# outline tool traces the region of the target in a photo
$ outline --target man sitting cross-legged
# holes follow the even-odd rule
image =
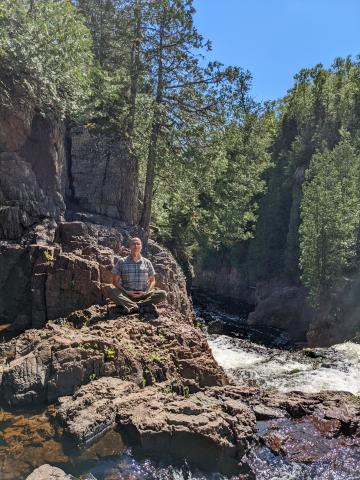
[[[117,305],[121,305],[127,313],[149,313],[158,318],[158,313],[156,309],[155,304],[162,302],[166,299],[166,292],[162,290],[155,288],[155,271],[150,260],[145,258],[141,255],[142,243],[140,239],[136,237],[131,239],[130,244],[130,255],[124,258],[119,259],[112,271],[113,275],[113,286],[107,291],[108,295]]]

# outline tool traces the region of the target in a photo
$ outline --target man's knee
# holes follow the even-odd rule
[[[166,301],[167,296],[167,292],[163,290],[157,289],[155,289],[154,293],[153,291],[152,299],[153,299],[157,302],[155,303],[160,303],[164,301]]]

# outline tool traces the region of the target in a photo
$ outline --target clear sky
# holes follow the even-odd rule
[[[360,54],[360,0],[193,0],[196,9],[195,22],[200,34],[212,41],[213,47],[209,59],[216,59],[227,65],[237,65],[249,70],[253,76],[252,94],[258,100],[275,99],[283,96],[293,83],[293,76],[302,68],[311,67],[320,62],[328,68],[336,57]]]

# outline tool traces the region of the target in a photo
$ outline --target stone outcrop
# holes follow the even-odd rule
[[[28,233],[28,245],[9,242],[2,242],[0,246],[0,254],[4,267],[0,272],[0,319],[5,323],[13,323],[13,330],[23,330],[30,327],[42,328],[48,320],[64,317],[77,310],[87,308],[95,304],[104,305],[105,301],[101,285],[111,283],[112,279],[111,269],[118,258],[130,253],[126,246],[130,235],[137,234],[135,230],[118,227],[112,227],[81,222],[59,222],[55,229],[47,224],[38,225],[33,231]],[[157,272],[158,286],[168,291],[168,302],[191,322],[193,318],[192,306],[187,295],[184,275],[169,252],[152,241],[149,241],[147,255],[152,261]]]
[[[70,131],[50,113],[45,114],[29,109],[12,112],[0,112],[0,240],[20,240],[30,227],[44,219],[61,220],[66,210],[65,202],[70,203],[78,209],[109,216],[133,225],[137,220],[138,195],[137,184],[137,161],[129,153],[125,143],[102,135],[97,135],[82,127],[75,127]]]
[[[60,219],[65,211],[65,204],[63,196],[66,180],[66,168],[64,144],[64,127],[51,116],[28,111],[9,114],[0,120],[0,239],[13,240],[19,240],[29,227],[39,222],[44,218]]]
[[[256,289],[256,306],[254,312],[250,313],[248,320],[249,325],[264,325],[276,327],[285,330],[293,342],[305,342],[310,323],[314,315],[314,311],[308,304],[306,300],[306,290],[298,286],[291,286],[279,281],[258,283]]]
[[[255,416],[242,401],[223,401],[206,395],[206,391],[184,396],[180,396],[163,389],[152,387],[141,390],[128,382],[113,378],[98,379],[79,389],[73,397],[61,398],[57,417],[67,433],[71,435],[76,443],[80,444],[88,441],[109,429],[117,425],[129,444],[140,447],[143,453],[181,459],[186,458],[191,462],[204,469],[221,471],[228,474],[237,473],[241,470],[241,460],[248,448],[249,441],[255,429]]]
[[[101,266],[94,264],[96,255],[89,255],[91,259],[80,258],[81,252],[74,253],[69,245],[65,246],[69,233],[64,234],[56,246],[53,245],[57,224],[63,222],[67,203],[73,206],[111,215],[123,226],[136,220],[138,195],[135,186],[135,161],[126,152],[125,145],[102,137],[96,137],[83,128],[74,128],[70,135],[62,124],[50,113],[45,114],[29,108],[11,112],[0,111],[0,323],[12,323],[14,330],[21,331],[31,326],[40,327],[50,318],[96,303],[103,303],[100,285],[105,267],[110,267],[109,258],[122,253],[117,250],[100,259]],[[74,278],[68,278],[63,270],[74,267]],[[87,242],[88,248],[96,244],[96,238]],[[79,233],[74,225],[73,236],[79,240]],[[84,228],[82,232],[88,239],[92,235]],[[51,251],[59,254],[55,264]],[[118,234],[116,241],[122,242],[122,235]],[[85,206],[85,196],[92,200]],[[54,275],[57,268],[62,271]],[[49,246],[48,250],[40,247]]]
[[[3,346],[3,362],[0,375],[0,400],[10,406],[30,405],[34,402],[54,401],[60,396],[72,394],[78,387],[94,378],[106,376],[115,376],[133,381],[137,385],[144,386],[167,381],[172,388],[192,392],[204,386],[221,385],[227,381],[222,369],[216,364],[203,333],[185,320],[181,314],[168,307],[162,308],[160,318],[151,322],[136,315],[119,317],[114,308],[95,306],[88,310],[75,312],[64,319],[48,323],[46,327],[40,330],[29,330]]]
[[[246,302],[250,304],[255,303],[255,293],[253,288],[249,288],[249,282],[247,276],[238,269],[227,260],[226,260],[214,268],[205,264],[196,263],[194,267],[194,277],[192,281],[192,286],[196,288],[200,288],[210,293],[220,296],[233,302]]]
[[[338,281],[334,288],[329,302],[321,307],[320,311],[312,318],[307,335],[307,339],[310,346],[328,346],[358,338],[359,330],[360,302],[359,303],[360,293],[360,277],[358,273],[355,273],[348,277],[344,277]]]

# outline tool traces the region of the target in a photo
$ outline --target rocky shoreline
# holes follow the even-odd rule
[[[254,478],[247,464],[245,455],[254,442],[261,441],[275,452],[286,455],[286,437],[273,431],[257,438],[257,422],[287,419],[291,422],[303,419],[311,422],[323,436],[354,438],[360,443],[360,403],[354,395],[336,392],[325,392],[314,395],[297,392],[288,393],[270,392],[245,385],[233,385],[213,358],[203,333],[181,315],[168,307],[162,307],[159,319],[150,321],[137,315],[119,316],[116,307],[111,305],[97,306],[72,313],[66,318],[50,322],[41,330],[29,330],[3,345],[3,353],[11,345],[12,353],[8,351],[3,360],[1,380],[1,398],[9,407],[44,402],[56,402],[54,421],[60,434],[72,439],[75,446],[89,446],[112,429],[117,429],[128,444],[155,458],[187,458],[191,463],[206,471],[218,471],[228,475],[242,474],[246,478]],[[56,471],[53,478],[71,478],[64,473],[63,477]]]

